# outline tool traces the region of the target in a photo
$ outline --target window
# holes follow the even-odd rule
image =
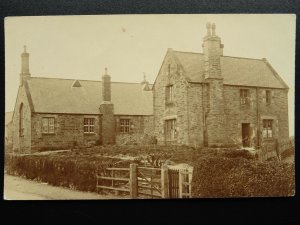
[[[130,131],[130,120],[128,119],[120,119],[120,133],[129,133]]]
[[[266,96],[265,95],[266,98],[266,104],[270,104],[271,102],[271,91],[270,90],[266,90],[266,94],[265,92]]]
[[[94,129],[95,119],[93,118],[84,118],[84,133],[94,133]]]
[[[273,137],[273,133],[272,126],[273,120],[267,119],[265,120],[263,120],[263,137],[266,138],[271,138]]]
[[[45,133],[54,133],[54,117],[46,117],[42,118],[42,132]]]
[[[173,101],[173,85],[168,85],[170,86],[166,86],[166,103],[169,104],[167,103],[172,103]]]
[[[167,141],[171,141],[175,139],[176,135],[176,119],[172,119],[170,120],[166,120],[165,123],[165,131],[166,139]]]
[[[245,105],[249,103],[248,100],[249,102],[249,94],[247,89],[241,89],[240,92],[240,101],[241,105]]]
[[[24,114],[23,103],[21,103],[19,111],[19,136],[24,136]]]

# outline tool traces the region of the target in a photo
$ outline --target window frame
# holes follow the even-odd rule
[[[165,135],[166,141],[172,141],[176,140],[177,136],[177,129],[176,131],[177,120],[175,119],[168,119],[166,120],[165,121]]]
[[[120,118],[120,125],[119,132],[122,134],[127,134],[131,132],[131,128],[130,130],[131,127],[130,124],[131,126],[131,120],[129,119],[124,118]]]
[[[249,89],[242,88],[241,90],[240,88],[240,105],[249,105]]]
[[[42,133],[45,134],[54,134],[55,132],[55,117],[50,117],[51,116],[47,117],[42,117]],[[45,122],[46,120],[46,124]],[[45,129],[46,128],[48,129]]]
[[[91,118],[87,117],[88,118],[84,118],[83,124],[83,128],[84,134],[95,134],[95,118]]]
[[[172,84],[170,84],[166,86],[165,89],[165,100],[166,104],[172,104],[174,100],[174,85]]]
[[[265,90],[265,101],[267,105],[270,105],[271,103],[271,90]]]
[[[273,119],[263,119],[263,123],[262,136],[264,138],[269,139],[274,137],[273,126]]]

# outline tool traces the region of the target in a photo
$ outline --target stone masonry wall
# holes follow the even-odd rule
[[[187,101],[187,86],[188,84],[180,71],[181,69],[172,56],[172,54],[167,54],[163,64],[160,72],[157,77],[155,84],[153,93],[154,95],[154,125],[155,135],[158,140],[158,144],[170,144],[165,141],[164,124],[166,119],[176,119],[176,140],[169,143],[172,144],[188,144],[189,133],[188,124],[188,119],[187,112],[188,108]],[[165,101],[165,87],[169,84],[173,84],[173,103],[167,105]],[[170,76],[168,73],[169,65],[170,63]]]
[[[78,146],[85,147],[96,143],[99,139],[99,115],[86,115],[64,114],[42,114],[34,113],[32,117],[32,151],[44,150],[65,149],[70,149],[73,145],[75,141]],[[55,124],[54,127],[55,132],[52,134],[47,134],[42,132],[42,117],[54,117]],[[94,132],[96,133],[88,134],[84,133],[84,118],[95,118]]]
[[[153,116],[123,116],[117,115],[116,117],[115,115],[116,133],[116,144],[120,145],[127,144],[152,144],[153,142]],[[130,132],[126,134],[120,133],[120,119],[129,119],[130,121]]]
[[[13,128],[13,150],[14,152],[23,153],[29,153],[31,149],[31,111],[28,99],[26,94],[25,87],[24,85],[19,87],[17,98],[13,115],[12,130]],[[19,131],[19,121],[20,117],[19,112],[21,104],[23,104],[24,116],[24,134],[21,138]]]
[[[203,106],[202,91],[203,89],[201,84],[190,83],[188,90],[188,109],[189,133],[189,144],[194,147],[203,146],[204,142],[204,137],[203,110]]]
[[[286,90],[280,89],[270,89],[258,88],[258,103],[256,99],[256,88],[229,86],[224,86],[225,119],[225,127],[226,139],[228,140],[228,144],[234,144],[242,145],[242,123],[250,123],[250,132],[251,140],[250,145],[254,147],[257,134],[257,128],[260,123],[260,130],[262,133],[263,123],[263,119],[273,119],[273,139],[278,138],[280,142],[289,138],[288,124],[288,103]],[[248,89],[249,93],[249,104],[245,105],[240,104],[240,88]],[[265,90],[271,90],[271,104],[266,104],[265,95]],[[257,120],[257,102],[258,104],[260,121]]]

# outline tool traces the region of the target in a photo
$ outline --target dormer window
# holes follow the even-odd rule
[[[77,80],[75,80],[72,85],[72,87],[81,87],[81,85],[79,81]]]
[[[173,85],[169,85],[167,86],[166,86],[165,90],[166,104],[174,103],[173,102]]]

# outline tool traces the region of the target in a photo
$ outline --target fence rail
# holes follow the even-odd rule
[[[114,190],[117,195],[120,191],[130,193],[130,198],[138,198],[138,196],[147,196],[153,198],[182,198],[191,197],[191,174],[193,173],[186,170],[182,170],[170,169],[165,166],[161,168],[139,167],[135,164],[130,164],[130,168],[107,168],[108,174],[111,176],[102,176],[96,175],[97,183],[96,188],[99,189]],[[111,181],[109,185],[104,185],[102,181]]]

